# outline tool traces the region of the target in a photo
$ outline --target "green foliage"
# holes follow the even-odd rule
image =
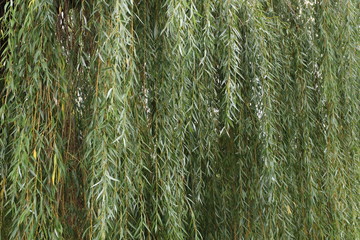
[[[360,33],[359,2],[354,0],[321,1],[267,0],[92,0],[28,0],[24,1],[1,1],[0,122],[0,239],[360,239],[360,147],[359,143],[360,109]]]

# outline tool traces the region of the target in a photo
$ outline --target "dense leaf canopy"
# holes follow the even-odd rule
[[[5,239],[216,239],[360,239],[360,234],[360,30],[360,2],[355,0],[53,0],[1,0],[0,123],[0,238]]]

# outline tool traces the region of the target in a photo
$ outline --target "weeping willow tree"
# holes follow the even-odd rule
[[[360,3],[355,0],[310,0],[306,1],[284,0],[71,0],[1,0],[0,125],[0,239],[262,239],[360,239],[360,17]]]

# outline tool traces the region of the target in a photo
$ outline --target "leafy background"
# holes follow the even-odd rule
[[[1,0],[0,140],[0,225],[1,239],[360,239],[359,89],[359,49],[360,3],[355,0],[247,0],[71,0],[39,0],[9,1]]]

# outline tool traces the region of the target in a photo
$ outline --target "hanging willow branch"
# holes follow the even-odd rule
[[[359,138],[360,114],[359,3],[354,0],[321,1],[213,0],[71,0],[28,0],[24,1],[0,1],[1,40],[0,85],[0,239],[358,239],[360,232],[360,167]]]

